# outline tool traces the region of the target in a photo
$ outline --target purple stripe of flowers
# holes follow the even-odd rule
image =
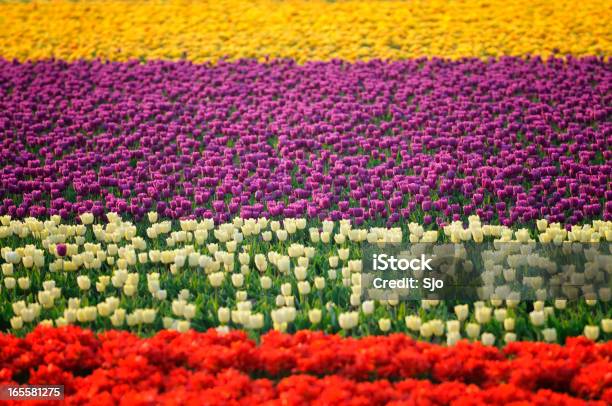
[[[302,216],[362,221],[381,218],[391,224],[401,219],[444,222],[477,213],[485,220],[510,225],[542,218],[571,224],[597,218],[612,219],[611,152],[609,142],[612,130],[612,62],[593,58],[544,61],[503,58],[495,62],[423,60],[357,63],[309,63],[302,67],[286,60],[263,65],[249,60],[212,66],[179,62],[119,63],[79,62],[71,64],[56,61],[20,64],[0,60],[0,200],[0,212],[15,216],[60,214],[65,217],[89,210],[98,216],[109,210],[141,217],[150,209],[175,218],[193,215],[225,220],[235,216]]]

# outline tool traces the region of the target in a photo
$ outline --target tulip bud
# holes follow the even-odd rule
[[[84,323],[88,321],[87,313],[85,309],[86,308],[80,308],[76,310],[76,318],[80,323]]]
[[[391,320],[387,318],[383,318],[378,321],[378,323],[379,329],[383,332],[388,332],[391,328]]]
[[[69,298],[68,301],[68,308],[71,309],[77,309],[81,306],[80,305],[81,302],[79,298]]]
[[[548,226],[548,221],[545,219],[538,219],[537,221],[536,219],[536,224],[538,231],[542,232],[546,231],[546,230]]]
[[[240,291],[236,291],[236,298],[237,304],[238,306],[241,302],[245,302],[247,299],[247,291],[241,290]],[[251,303],[249,302],[248,302],[249,304]]]
[[[180,317],[183,316],[184,311],[185,307],[185,302],[181,300],[174,300],[172,303],[172,310],[173,314]]]
[[[299,256],[297,260],[299,266],[302,267],[307,268],[309,264],[309,257],[305,256]],[[306,253],[306,248],[304,253],[305,255]]]
[[[216,288],[220,287],[223,282],[225,276],[223,272],[216,272],[208,275],[208,278],[210,283],[212,287]]]
[[[142,312],[142,319],[143,323],[147,324],[151,324],[154,322],[156,315],[156,310],[154,309],[144,309]]]
[[[295,222],[291,221],[287,221],[290,219],[285,219],[287,220],[284,220],[283,224],[288,234],[294,234],[297,230],[297,228]]]
[[[153,211],[147,213],[147,216],[150,223],[156,223],[158,220],[158,213]]]
[[[295,307],[295,297],[293,296],[283,296],[284,300],[284,306],[291,307]]]
[[[322,228],[324,232],[330,233],[333,231],[335,224],[333,221],[325,220],[324,222],[323,220]]]
[[[495,337],[493,334],[484,332],[486,333],[484,333],[482,334],[481,339],[482,344],[486,346],[493,346],[495,342]]]
[[[64,318],[68,324],[74,323],[77,319],[77,309],[65,309],[63,314]]]
[[[477,309],[476,310],[475,315],[476,321],[480,324],[484,324],[488,323],[491,319],[491,313],[492,309],[488,307],[484,306]]]
[[[134,295],[135,294],[137,289],[136,285],[130,284],[125,284],[123,287],[123,292],[126,296],[130,297]]]
[[[305,258],[311,259],[315,257],[316,251],[314,247],[305,247],[304,250],[304,255],[307,257]]]
[[[260,276],[260,282],[262,289],[267,290],[271,288],[272,286],[272,280],[270,277],[266,276],[262,276],[261,278]]]
[[[173,327],[175,320],[169,317],[163,317],[162,320],[162,324],[164,329],[170,329]]]
[[[288,234],[287,230],[282,229],[276,231],[276,235],[279,241],[283,242],[287,240]]]
[[[425,338],[428,338],[432,336],[433,334],[433,329],[432,325],[428,322],[421,324],[419,331],[421,336]]]
[[[457,331],[452,331],[447,334],[447,346],[452,346],[456,344],[461,338],[461,334]]]
[[[321,321],[322,315],[322,313],[320,309],[313,309],[309,311],[308,314],[309,319],[312,324],[317,324]]]
[[[406,316],[405,319],[405,323],[408,329],[412,330],[413,331],[419,331],[421,326],[421,318],[418,316],[411,315],[413,316]]]
[[[296,266],[294,270],[294,274],[296,278],[298,281],[302,281],[306,279],[307,275],[307,271],[306,268],[300,266]]]
[[[557,332],[555,328],[546,328],[548,329],[543,329],[542,332],[543,337],[546,342],[556,342],[557,340]]]
[[[231,313],[230,308],[220,307],[217,312],[218,318],[220,323],[222,324],[226,324],[230,321]]]
[[[41,305],[45,308],[47,309],[53,307],[53,298],[50,291],[39,291],[38,294],[38,300]]]
[[[472,339],[476,339],[480,334],[480,325],[476,323],[468,323],[466,326],[466,333],[468,337]]]
[[[362,261],[360,260],[352,260],[348,262],[348,267],[351,272],[357,272],[357,273],[361,272],[363,268]]]
[[[315,228],[310,228],[309,230],[309,234],[311,242],[315,244],[319,242],[320,240],[319,233],[317,229]]]
[[[506,319],[507,315],[507,310],[502,308],[498,309],[495,309],[494,314],[495,319],[499,322],[501,323]]]
[[[290,323],[294,321],[297,313],[296,314],[296,309],[293,307],[286,307],[282,310],[284,310],[284,318],[285,322]]]
[[[15,265],[20,263],[21,261],[21,256],[18,252],[14,251],[8,251],[5,255],[5,259],[8,263],[15,264]]]
[[[309,294],[311,290],[311,289],[310,285],[308,281],[302,281],[298,282],[298,290],[299,294],[304,296]]]
[[[369,300],[362,303],[362,311],[365,315],[369,315],[373,313],[374,311],[374,301],[370,300]]]
[[[84,309],[85,310],[85,314],[86,320],[90,322],[95,320],[97,316],[97,308],[94,306],[89,306]]]
[[[67,248],[65,244],[57,244],[56,247],[56,253],[59,257],[63,257],[65,256],[67,252]]]
[[[339,259],[343,261],[347,261],[348,260],[350,251],[349,248],[345,248],[343,249],[338,249],[338,255]]]
[[[23,326],[23,320],[21,317],[17,316],[10,318],[11,329],[18,330],[22,328]]]
[[[356,312],[349,312],[345,313],[340,314],[338,319],[340,327],[344,330],[348,330],[353,328],[357,326],[358,322],[358,313]]]
[[[15,278],[11,277],[6,277],[5,279],[4,277],[4,282],[6,289],[13,290],[11,289],[15,289],[16,285],[16,281]]]
[[[338,266],[339,259],[338,256],[331,256],[333,257],[329,257],[328,261],[331,268],[337,268]]]
[[[451,333],[455,332],[459,333],[460,331],[460,322],[457,320],[450,320],[446,322],[446,326],[447,332]]]
[[[6,263],[2,264],[2,271],[4,276],[11,276],[13,275],[14,267],[12,263]]]
[[[454,307],[454,311],[459,321],[463,321],[466,320],[469,314],[469,308],[467,304],[463,304],[465,305],[457,305]]]
[[[177,331],[181,333],[186,333],[190,328],[190,322],[186,320],[181,320],[177,322]]]
[[[257,268],[260,272],[264,272],[267,268],[267,261],[265,255],[261,254],[256,254],[255,257],[254,261]]]
[[[584,327],[584,335],[589,339],[595,341],[598,339],[600,331],[598,326],[588,325]]]
[[[193,304],[188,304],[184,306],[183,313],[183,317],[188,320],[189,320],[195,317],[196,313],[196,306]]]
[[[32,256],[27,255],[22,258],[22,262],[24,267],[28,269],[33,267],[34,261],[34,260]]]
[[[290,296],[291,294],[292,288],[290,283],[283,283],[281,286],[281,294],[284,296]]]
[[[93,223],[94,219],[94,217],[92,213],[84,213],[80,215],[80,219],[83,225],[88,225]]]
[[[546,322],[546,318],[544,312],[542,311],[537,311],[533,310],[529,315],[530,319],[530,322],[535,326],[542,326]]]
[[[111,309],[108,303],[104,302],[100,303],[98,303],[97,306],[98,314],[102,317],[108,317],[111,313]]]
[[[81,275],[77,277],[77,284],[80,290],[89,290],[91,285],[91,282],[88,276],[84,275]]]
[[[437,319],[434,319],[428,322],[432,329],[433,334],[437,336],[442,336],[444,333],[444,324],[441,320]]]

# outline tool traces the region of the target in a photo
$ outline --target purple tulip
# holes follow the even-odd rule
[[[57,244],[56,247],[56,252],[59,257],[63,257],[66,256],[67,252],[67,246],[64,244]]]

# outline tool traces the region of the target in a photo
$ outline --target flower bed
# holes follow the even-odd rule
[[[131,404],[165,403],[170,404],[198,403],[215,404],[281,402],[287,403],[350,404],[448,404],[452,402],[475,404],[526,402],[564,405],[571,404],[604,404],[612,401],[611,355],[612,343],[596,344],[585,339],[571,339],[565,346],[524,342],[513,343],[500,350],[463,342],[451,348],[414,341],[402,334],[354,339],[303,331],[291,335],[272,333],[263,336],[258,345],[239,332],[220,334],[216,332],[178,334],[173,332],[162,332],[150,338],[142,338],[123,332],[110,331],[96,336],[91,331],[73,327],[57,329],[39,328],[24,338],[0,334],[0,383],[65,384],[68,405],[94,400],[102,405],[120,401]]]
[[[350,219],[356,223],[391,225],[401,220],[442,225],[476,214],[485,222],[507,225],[534,224],[537,218],[567,224],[612,219],[611,154],[605,143],[611,132],[609,85],[612,81],[610,63],[593,58],[547,61],[504,58],[496,62],[424,60],[383,63],[312,63],[300,67],[289,61],[259,64],[250,60],[213,66],[176,63],[120,64],[46,62],[19,64],[0,62],[0,126],[4,131],[0,156],[0,212],[14,217],[60,215],[64,218],[91,211],[98,219],[108,210],[140,220],[150,210],[156,210],[162,217],[179,218],[190,216],[213,218],[218,223],[239,215],[243,217]]]
[[[0,234],[2,265],[0,292],[0,323],[16,332],[28,331],[38,324],[62,326],[76,323],[96,329],[127,328],[148,335],[164,327],[184,331],[192,327],[203,330],[213,326],[244,328],[255,334],[272,329],[287,331],[309,328],[363,335],[402,331],[423,339],[456,343],[462,336],[480,340],[488,345],[527,339],[563,342],[566,337],[583,334],[593,339],[608,339],[612,333],[612,321],[609,316],[610,287],[603,286],[598,291],[599,300],[566,300],[547,297],[534,302],[523,302],[512,291],[502,298],[463,304],[456,301],[425,300],[421,301],[365,300],[362,282],[363,261],[361,251],[368,244],[387,242],[435,243],[440,242],[472,242],[478,244],[496,241],[521,245],[536,241],[553,245],[566,243],[607,244],[612,238],[612,222],[597,221],[592,224],[572,227],[569,232],[557,224],[539,221],[537,230],[519,229],[482,224],[477,216],[470,217],[468,227],[457,221],[442,229],[425,231],[422,225],[410,223],[407,228],[356,228],[349,221],[316,223],[300,219],[273,220],[236,218],[233,222],[216,226],[212,220],[159,221],[157,213],[151,212],[139,225],[123,220],[115,213],[107,213],[108,222],[95,223],[92,213],[81,214],[78,225],[64,224],[58,215],[44,221],[32,218],[22,221],[0,216]],[[527,264],[513,263],[509,257],[497,264],[499,285],[509,286],[502,269],[523,269]],[[592,272],[605,272],[606,263],[593,259],[586,267]]]
[[[566,0],[473,0],[463,1],[429,0],[399,1],[317,0],[269,1],[216,0],[212,2],[156,1],[129,1],[113,0],[101,2],[58,0],[52,2],[35,0],[27,2],[9,1],[0,3],[3,27],[0,37],[0,56],[24,61],[54,58],[69,61],[98,58],[122,61],[131,59],[150,60],[166,59],[202,62],[244,58],[291,58],[299,62],[336,59],[353,60],[418,58],[423,56],[468,57],[484,58],[509,56],[542,55],[610,56],[612,49],[609,28],[609,9],[599,0],[570,1]]]

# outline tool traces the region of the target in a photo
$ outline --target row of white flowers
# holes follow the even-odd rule
[[[578,303],[563,301],[526,303],[511,299],[453,305],[431,300],[418,303],[402,303],[393,300],[363,301],[361,285],[361,249],[364,243],[400,242],[537,241],[548,243],[612,241],[612,222],[598,221],[566,230],[559,225],[540,220],[534,230],[482,224],[477,216],[470,217],[467,226],[457,221],[439,230],[427,230],[421,225],[412,222],[405,228],[354,228],[349,221],[313,223],[303,219],[270,220],[237,218],[231,223],[216,225],[210,220],[160,221],[152,211],[144,228],[112,213],[107,214],[108,221],[97,223],[91,214],[81,214],[80,224],[65,224],[57,215],[45,220],[30,218],[22,220],[0,217],[0,237],[2,264],[1,300],[9,302],[12,314],[0,314],[14,330],[27,330],[38,324],[62,326],[77,323],[99,328],[174,329],[185,331],[192,327],[242,328],[254,331],[271,328],[286,331],[302,328],[321,328],[328,331],[341,330],[354,334],[381,333],[403,331],[428,340],[446,336],[446,343],[453,344],[462,338],[479,339],[486,344],[532,338],[556,342],[561,334],[576,333],[576,322],[584,335],[593,339],[612,333],[608,304],[590,300]],[[574,325],[569,331],[558,331],[564,325]]]

